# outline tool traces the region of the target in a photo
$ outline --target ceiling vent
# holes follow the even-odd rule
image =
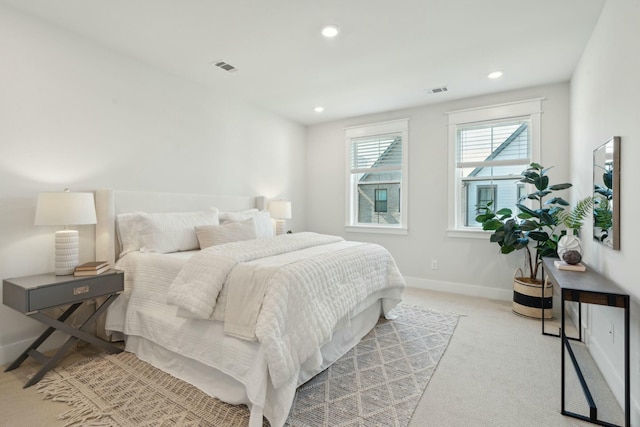
[[[231,65],[223,61],[218,61],[214,63],[215,66],[220,68],[228,72],[233,73],[238,71],[238,69]]]
[[[445,86],[441,86],[443,87],[439,87],[428,90],[428,93],[433,94],[443,93],[448,91],[448,88]]]

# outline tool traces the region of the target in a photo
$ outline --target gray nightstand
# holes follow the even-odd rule
[[[61,360],[71,346],[80,340],[93,344],[111,353],[119,353],[121,349],[91,334],[86,331],[119,295],[124,289],[124,272],[117,270],[110,270],[99,275],[79,277],[69,276],[57,276],[52,273],[3,280],[3,303],[16,310],[49,326],[17,359],[6,368],[5,372],[18,368],[30,355],[44,366],[23,386],[26,388],[36,383]],[[84,301],[95,299],[99,297],[108,297],[77,329],[65,322]],[[56,330],[61,330],[71,336],[52,357],[47,357],[36,349]],[[48,316],[40,311],[45,309],[70,305],[57,319]]]

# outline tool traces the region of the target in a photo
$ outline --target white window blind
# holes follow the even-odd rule
[[[378,172],[394,170],[400,170],[402,166],[402,137],[398,134],[390,134],[373,137],[369,137],[355,138],[351,140],[351,147],[352,151],[351,162],[351,172],[355,173]]]
[[[457,167],[463,169],[486,167],[496,165],[511,165],[515,164],[526,165],[530,163],[531,157],[529,133],[529,119],[521,119],[513,121],[483,124],[461,125],[457,126]]]

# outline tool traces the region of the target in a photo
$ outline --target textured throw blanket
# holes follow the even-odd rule
[[[209,247],[190,258],[174,280],[169,289],[167,296],[167,304],[178,306],[181,316],[202,319],[210,319],[218,296],[232,269],[239,263],[281,254],[314,246],[344,240],[340,237],[334,236],[321,235],[314,233],[298,233],[296,234],[284,235],[271,239],[256,239]]]
[[[381,246],[367,243],[345,242],[342,238],[311,233],[299,233],[266,240],[255,240],[208,248],[193,256],[184,266],[169,289],[168,302],[179,307],[179,315],[206,319],[210,317],[221,289],[226,286],[225,333],[244,339],[258,339],[265,353],[271,379],[276,388],[287,383],[297,376],[301,363],[308,360],[329,340],[335,327],[357,313],[369,296],[390,288],[398,288],[397,297],[382,303],[385,314],[399,302],[400,291],[404,286],[404,281],[391,255]]]

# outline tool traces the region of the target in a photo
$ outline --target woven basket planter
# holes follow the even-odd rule
[[[552,307],[553,301],[553,286],[545,281],[544,288],[544,296],[542,299],[542,281],[538,279],[532,279],[523,276],[522,270],[519,267],[514,274],[513,283],[513,312],[519,315],[532,318],[541,319],[543,315],[545,319],[549,319],[553,318],[553,311]]]

